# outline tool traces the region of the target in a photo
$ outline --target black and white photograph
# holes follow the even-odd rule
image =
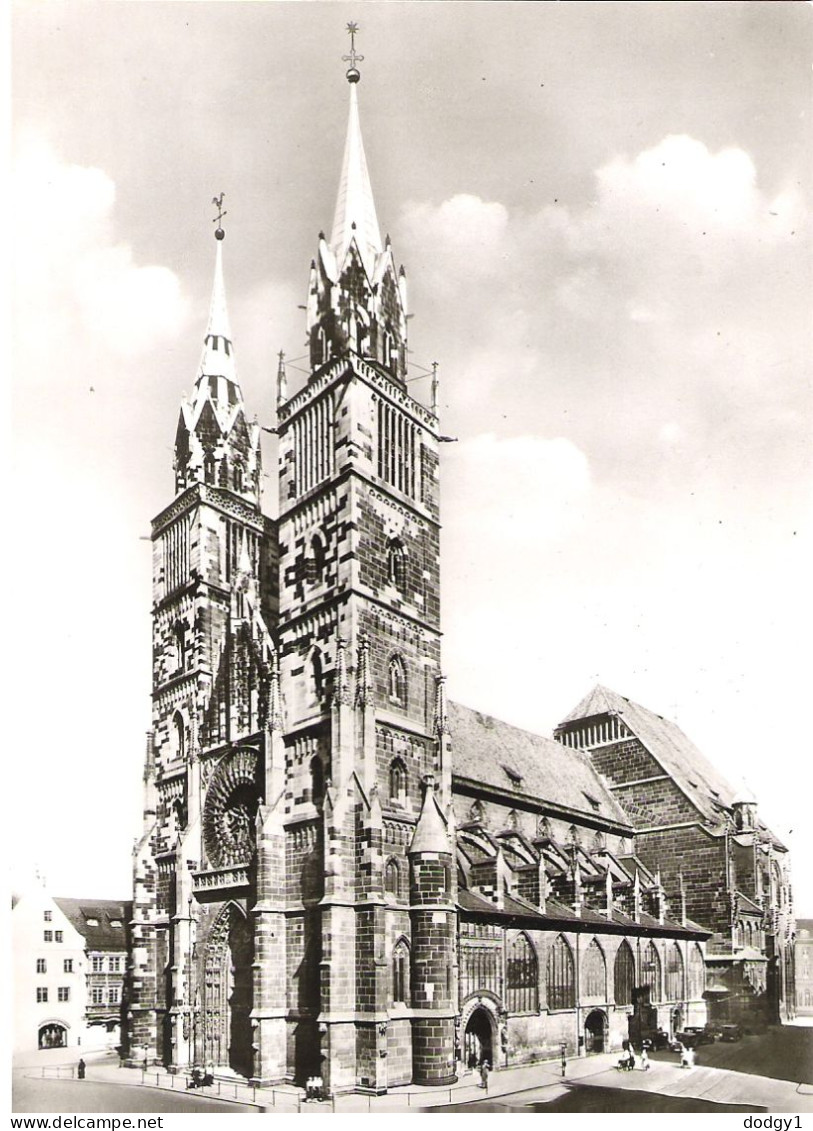
[[[8,793],[11,1113],[132,1113],[139,1127],[172,1127],[175,1113],[235,1114],[730,1113],[754,1128],[776,1113],[813,1114],[813,842],[810,733],[813,543],[813,382],[811,378],[811,6],[791,0],[556,2],[417,0],[14,0],[10,8],[9,302]]]

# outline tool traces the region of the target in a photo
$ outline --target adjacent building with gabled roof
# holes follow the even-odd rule
[[[605,687],[597,686],[556,727],[555,738],[567,748],[588,751],[594,766],[636,826],[637,853],[648,866],[658,868],[671,901],[684,900],[689,914],[712,932],[707,951],[710,985],[708,993],[713,1020],[751,1024],[788,1018],[794,1007],[793,911],[787,847],[758,818],[756,799],[742,790],[734,790],[676,724]]]
[[[40,883],[12,901],[12,930],[14,957],[14,1049],[20,1051],[78,1048],[85,1050],[117,1045],[120,1038],[122,1013],[126,1005],[124,990],[127,975],[129,924],[132,911],[131,904],[119,901],[51,897]]]
[[[85,1018],[91,1044],[118,1043],[126,1001],[125,989],[129,946],[129,927],[132,911],[132,904],[119,901],[65,898],[57,898],[55,902],[85,940],[86,1003]]]

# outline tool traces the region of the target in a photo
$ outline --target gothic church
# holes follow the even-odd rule
[[[359,70],[350,66],[347,137],[331,234],[320,235],[306,300],[311,373],[301,389],[289,397],[283,360],[278,373],[279,519],[262,513],[260,429],[244,406],[226,309],[222,229],[218,227],[213,294],[201,361],[192,395],[182,403],[175,440],[175,497],[153,522],[153,719],[144,771],[144,829],[134,853],[134,892],[127,1037],[132,1062],[215,1066],[264,1084],[321,1075],[328,1091],[384,1091],[402,1083],[445,1084],[482,1058],[496,1066],[619,1047],[623,1039],[705,1023],[709,1016],[708,949],[720,951],[721,998],[748,999],[750,984],[723,985],[736,956],[733,921],[753,924],[749,962],[763,966],[765,902],[782,898],[784,848],[777,841],[767,850],[752,806],[722,796],[710,826],[704,811],[695,822],[729,860],[729,823],[740,814],[740,840],[761,854],[751,891],[722,922],[694,918],[733,882],[728,864],[697,903],[688,859],[662,852],[651,831],[679,820],[671,810],[654,814],[645,783],[676,779],[637,733],[631,705],[600,695],[567,719],[554,740],[530,734],[446,700],[441,657],[439,571],[439,428],[436,385],[428,408],[407,391],[407,281],[379,227],[362,142],[357,101]]]

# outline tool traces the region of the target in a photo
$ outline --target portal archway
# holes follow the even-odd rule
[[[246,917],[235,904],[229,904],[221,911],[210,932],[205,951],[203,998],[203,1056],[197,1058],[207,1065],[228,1066],[239,1073],[250,1077],[253,1070],[252,1031],[251,1027],[253,940],[251,926]]]
[[[65,1048],[68,1043],[66,1026],[57,1022],[51,1022],[41,1026],[38,1032],[38,1049]]]
[[[585,1050],[587,1054],[605,1052],[606,1042],[607,1018],[603,1011],[594,1009],[586,1018],[584,1023],[585,1035]]]
[[[477,1006],[470,1016],[466,1026],[464,1038],[464,1054],[466,1067],[476,1068],[486,1060],[492,1068],[494,1064],[493,1043],[493,1027],[491,1015],[483,1006]]]

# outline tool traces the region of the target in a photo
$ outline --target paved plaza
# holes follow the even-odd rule
[[[186,1076],[168,1074],[160,1068],[141,1069],[123,1068],[110,1055],[88,1060],[86,1080],[75,1080],[75,1056],[32,1054],[14,1064],[13,1111],[18,1112],[156,1112],[279,1111],[394,1112],[458,1110],[515,1112],[545,1109],[564,1111],[610,1111],[767,1110],[773,1113],[813,1113],[813,1028],[785,1026],[731,1045],[702,1046],[695,1069],[680,1069],[675,1054],[659,1054],[648,1071],[620,1072],[616,1070],[617,1052],[568,1061],[564,1079],[559,1061],[493,1071],[486,1096],[473,1073],[464,1074],[454,1086],[445,1088],[402,1087],[381,1096],[344,1095],[324,1104],[305,1104],[301,1090],[289,1084],[257,1090],[238,1078],[221,1077],[212,1087],[192,1093],[186,1089]]]

